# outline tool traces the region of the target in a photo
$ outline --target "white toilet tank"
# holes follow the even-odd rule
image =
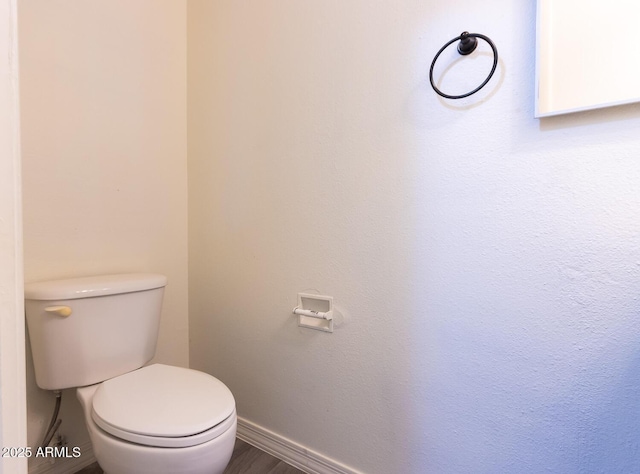
[[[129,274],[109,275],[30,283],[25,285],[25,310],[37,385],[43,389],[57,390],[94,384],[131,371],[141,367],[153,357],[156,347],[164,288],[168,280],[162,274]]]

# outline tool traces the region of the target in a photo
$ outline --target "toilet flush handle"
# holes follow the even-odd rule
[[[72,313],[72,309],[68,306],[50,306],[45,308],[46,312],[55,314],[59,316],[66,317],[70,316]]]

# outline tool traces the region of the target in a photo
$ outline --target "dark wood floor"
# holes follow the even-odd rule
[[[304,474],[303,472],[272,456],[256,448],[241,440],[236,439],[233,455],[224,474]],[[76,474],[103,474],[102,469],[95,463],[77,472]]]
[[[305,474],[297,469],[281,460],[276,458],[237,438],[233,454],[229,464],[223,474]]]

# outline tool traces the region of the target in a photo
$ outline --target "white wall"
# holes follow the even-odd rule
[[[640,464],[635,448],[640,435],[640,328],[638,291],[640,287],[640,108],[636,105],[538,121],[533,118],[535,2],[416,1],[192,1],[188,1],[189,67],[189,241],[191,366],[218,375],[233,391],[242,417],[365,473],[574,472],[637,472]],[[465,30],[484,33],[496,42],[501,58],[496,76],[485,91],[461,102],[441,101],[428,84],[428,69],[439,47]],[[331,335],[297,328],[291,313],[298,292],[310,289],[331,295],[346,314],[346,322]],[[484,44],[478,55],[456,62],[440,85],[450,91],[464,92],[463,72],[470,72],[467,86],[479,83],[489,60]],[[441,70],[458,59],[454,52],[442,56]]]
[[[15,0],[2,0],[0,4],[0,86],[0,447],[26,446],[26,413],[24,343],[24,325],[22,291],[22,265],[20,185],[18,64],[17,59],[17,21]],[[27,466],[26,458],[3,457],[0,462],[0,473],[24,473]]]
[[[135,271],[155,271],[168,275],[156,361],[188,366],[186,114],[186,7],[183,1],[165,0],[44,1],[26,0],[20,2],[21,91],[23,156],[25,281],[95,274]],[[28,365],[29,444],[37,447],[55,404],[52,394],[36,388],[30,361]],[[88,441],[74,392],[63,392],[62,429],[72,447]]]

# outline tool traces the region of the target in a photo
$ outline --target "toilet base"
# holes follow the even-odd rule
[[[227,466],[231,457],[235,443],[236,428],[235,426],[215,439],[197,446],[182,448],[155,448],[139,445],[122,443],[105,433],[92,436],[92,441],[95,455],[98,463],[106,474],[222,474]]]

